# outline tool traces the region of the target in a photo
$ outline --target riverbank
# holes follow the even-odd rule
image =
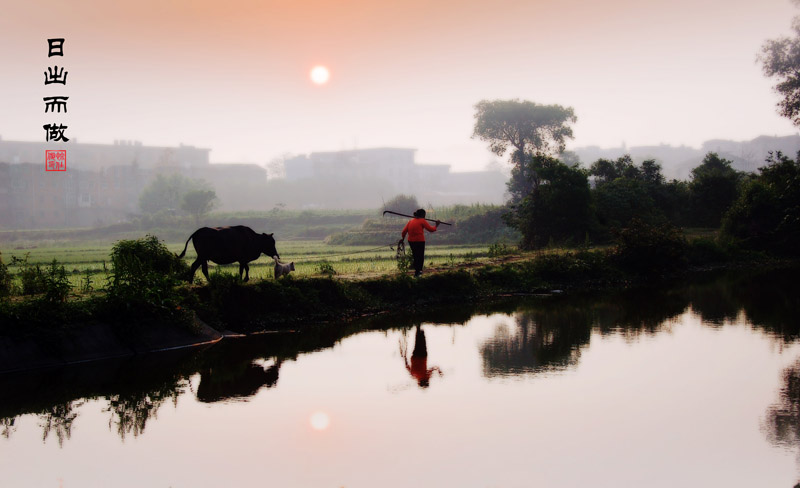
[[[630,288],[679,279],[691,274],[727,267],[757,268],[797,266],[797,262],[757,256],[721,263],[712,262],[692,267],[681,266],[644,273],[625,270],[611,252],[602,250],[545,254],[524,259],[505,258],[481,265],[464,264],[443,269],[434,269],[419,279],[401,273],[364,279],[316,278],[295,278],[290,275],[281,279],[243,283],[234,275],[214,274],[210,283],[202,286],[180,285],[149,299],[154,303],[125,302],[124,297],[115,296],[113,303],[101,295],[81,301],[53,303],[37,298],[0,304],[0,372],[43,367],[151,352],[218,341],[225,331],[246,334],[268,331],[297,330],[321,323],[346,322],[356,318],[388,312],[409,314],[437,306],[484,302],[502,297]]]

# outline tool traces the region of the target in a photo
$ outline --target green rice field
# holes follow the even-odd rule
[[[294,261],[296,270],[293,275],[299,277],[330,275],[331,268],[338,277],[349,278],[397,273],[396,253],[393,247],[328,245],[320,240],[310,241],[292,241],[278,242],[277,247],[283,263]],[[55,259],[65,267],[76,290],[80,289],[88,274],[93,289],[102,289],[110,272],[110,254],[112,244],[100,242],[66,245],[34,243],[22,246],[0,246],[3,262],[7,264],[10,272],[16,275],[19,270],[12,257],[24,259],[27,254],[29,263],[45,265]],[[445,267],[487,260],[489,245],[437,245],[429,241],[426,251],[426,267]],[[250,265],[250,279],[273,279],[274,262],[264,255]],[[238,273],[238,264],[219,266],[209,262],[209,272]],[[183,250],[184,242],[167,242],[167,247],[178,255]],[[185,259],[189,265],[195,259],[196,255],[190,242]],[[204,283],[205,279],[198,268],[194,283]]]

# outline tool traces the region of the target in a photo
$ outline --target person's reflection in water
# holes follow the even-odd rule
[[[427,388],[430,383],[430,379],[434,372],[437,372],[441,377],[443,374],[439,367],[428,368],[427,363],[427,347],[425,334],[420,325],[416,325],[416,329],[414,349],[413,349],[410,364],[407,357],[406,351],[401,349],[401,352],[406,368],[421,388]]]

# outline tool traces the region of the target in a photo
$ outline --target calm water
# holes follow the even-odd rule
[[[271,335],[226,342],[208,349],[0,378],[0,485],[6,487],[214,487],[218,486],[341,487],[575,487],[594,486],[669,487],[791,487],[797,482],[800,429],[800,343],[798,339],[798,290],[789,273],[744,274],[709,277],[673,288],[601,296],[543,298],[473,310],[468,307],[341,326],[320,327],[302,334]]]

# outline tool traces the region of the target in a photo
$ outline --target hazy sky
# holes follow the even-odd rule
[[[456,170],[481,169],[492,157],[483,142],[471,139],[475,103],[482,99],[515,98],[574,107],[578,120],[570,147],[665,144],[697,146],[709,138],[749,139],[762,134],[787,135],[798,131],[774,110],[778,97],[754,60],[764,40],[789,33],[791,17],[800,12],[787,0],[538,0],[534,1],[412,0],[273,1],[121,0],[3,1],[0,17],[0,136],[7,140],[44,140],[43,123],[60,122],[68,125],[67,136],[83,142],[111,143],[115,139],[137,139],[148,145],[188,144],[212,149],[211,161],[264,163],[280,154],[384,146],[419,148],[418,162],[452,164]],[[70,95],[67,114],[44,114],[43,96]],[[68,85],[44,85],[44,69],[55,64],[68,68]],[[329,67],[331,80],[321,87],[310,82],[308,73],[316,63]],[[65,37],[64,57],[46,57],[49,37]]]

